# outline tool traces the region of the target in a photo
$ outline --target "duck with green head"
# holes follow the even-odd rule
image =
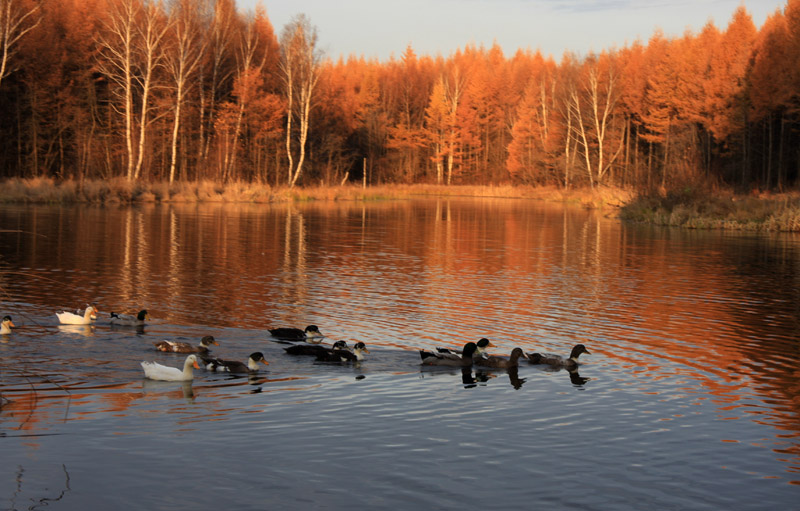
[[[431,352],[423,350],[419,351],[421,359],[421,365],[426,366],[461,367],[467,367],[473,365],[473,358],[478,346],[475,342],[469,342],[464,345],[460,356],[450,353]]]

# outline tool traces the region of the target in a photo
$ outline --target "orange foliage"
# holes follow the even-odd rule
[[[744,130],[746,101],[745,92],[747,70],[756,33],[752,18],[743,7],[739,7],[728,27],[711,53],[708,77],[704,89],[706,100],[705,110],[709,113],[706,126],[718,141],[726,140]]]
[[[800,0],[790,0],[758,29],[744,7],[738,9],[723,32],[712,23],[676,37],[656,33],[646,42],[583,56],[568,54],[559,63],[539,52],[519,49],[508,57],[497,43],[488,48],[468,45],[447,57],[420,55],[410,46],[385,62],[354,57],[324,60],[311,104],[307,170],[301,175],[306,184],[361,179],[372,184],[446,181],[465,184],[556,183],[566,187],[604,183],[649,186],[654,176],[666,187],[679,170],[686,175],[712,175],[732,181],[729,168],[736,166],[735,181],[784,185],[800,179],[800,154],[792,150],[800,139]],[[176,99],[173,72],[156,66],[152,78],[152,123],[148,128],[142,177],[164,179],[166,160],[181,178],[246,179],[284,183],[287,166],[286,84],[281,69],[281,48],[265,10],[260,7],[251,15],[238,12],[234,0],[215,1],[212,13],[187,8],[196,0],[151,5],[199,31],[189,44],[199,59],[181,99]],[[111,69],[98,49],[99,35],[108,28],[109,0],[52,0],[41,3],[41,23],[19,43],[18,70],[1,84],[0,108],[16,114],[0,118],[0,167],[6,175],[38,175],[63,178],[101,178],[125,174],[126,141],[117,88],[99,70]],[[134,66],[133,99],[143,95],[141,68]],[[158,49],[175,57],[177,44],[173,36]],[[139,133],[138,119],[129,132]]]

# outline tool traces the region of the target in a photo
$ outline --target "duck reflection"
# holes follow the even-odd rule
[[[183,397],[189,403],[193,403],[195,396],[191,380],[179,382],[172,382],[146,379],[142,379],[142,390],[144,394],[175,394],[176,385],[180,385],[180,397]]]
[[[569,368],[546,366],[541,366],[540,370],[547,373],[555,373],[566,372],[573,386],[581,388],[592,378],[581,376],[577,368]]]
[[[580,388],[592,378],[584,377],[580,376],[580,375],[576,369],[572,370],[566,370],[569,374],[570,380],[572,384]]]
[[[477,385],[487,383],[490,378],[494,378],[495,376],[484,371],[476,371],[473,373],[472,367],[461,367],[462,383],[465,388],[473,388],[479,386]]]
[[[145,332],[145,325],[121,325],[110,323],[109,327],[111,331],[126,332],[135,332],[136,334],[143,335]]]
[[[526,381],[526,378],[520,378],[518,374],[518,367],[513,367],[508,369],[507,368],[507,372],[511,386],[516,390],[519,390]]]
[[[86,337],[90,337],[94,335],[95,331],[94,325],[65,325],[67,324],[61,325],[61,324],[57,326],[61,333],[73,335]]]

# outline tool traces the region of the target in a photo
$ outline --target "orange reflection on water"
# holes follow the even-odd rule
[[[29,302],[53,305],[83,304],[88,296],[103,296],[115,303],[100,303],[101,310],[135,310],[146,307],[165,324],[249,328],[256,339],[265,339],[264,328],[274,325],[303,326],[319,318],[330,335],[405,351],[438,346],[458,347],[486,336],[498,345],[492,352],[506,355],[514,346],[566,355],[575,342],[586,342],[593,356],[587,359],[587,370],[630,372],[634,381],[663,382],[667,392],[683,391],[692,400],[711,399],[723,419],[749,416],[795,438],[800,428],[800,373],[797,368],[795,311],[779,302],[793,303],[797,255],[791,239],[777,237],[751,244],[747,238],[731,241],[721,234],[665,230],[653,236],[652,230],[608,220],[596,212],[511,200],[434,199],[423,201],[350,202],[267,205],[233,204],[178,204],[112,208],[25,208],[16,219],[17,228],[43,234],[17,244],[19,252],[7,254],[27,268],[55,268],[57,284],[46,286],[28,281],[6,284],[12,291],[36,293]],[[72,234],[67,226],[84,222],[97,228]],[[120,410],[142,396],[119,396]],[[183,399],[187,393],[173,389],[160,396]],[[776,280],[763,282],[771,273],[755,271],[766,263]],[[648,395],[661,392],[658,385],[646,385]]]

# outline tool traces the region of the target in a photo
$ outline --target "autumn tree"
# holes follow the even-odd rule
[[[0,0],[0,85],[2,85],[2,80],[15,70],[13,59],[17,52],[20,40],[38,25],[41,19],[39,15],[39,6],[30,1],[22,0]]]
[[[430,102],[425,112],[425,118],[428,137],[433,146],[433,153],[431,157],[436,167],[436,184],[442,184],[443,178],[443,161],[444,157],[447,152],[446,145],[446,134],[449,130],[448,126],[450,122],[444,80],[441,76],[435,83],[431,96]]]
[[[721,37],[710,58],[709,72],[704,89],[706,100],[707,128],[713,135],[717,143],[730,152],[738,150],[740,157],[740,182],[745,183],[747,176],[747,144],[745,139],[747,122],[746,74],[756,34],[756,30],[751,16],[741,5],[735,12],[731,21]]]
[[[616,115],[616,108],[621,94],[619,76],[616,67],[615,55],[604,52],[598,55],[591,55],[586,59],[581,67],[577,83],[573,83],[568,93],[568,109],[575,122],[572,129],[580,145],[590,186],[601,183],[621,152],[625,135],[623,126]]]
[[[436,167],[436,183],[451,185],[458,142],[458,122],[459,104],[464,91],[467,80],[458,66],[454,65],[451,70],[443,72],[435,83],[430,98],[429,104],[425,111],[425,117],[426,131],[433,146],[433,153],[431,157]]]
[[[134,55],[138,72],[135,76],[139,84],[140,101],[139,106],[139,128],[137,157],[132,179],[138,179],[141,173],[146,151],[147,132],[151,122],[152,98],[156,84],[154,83],[157,70],[163,65],[165,55],[163,43],[164,38],[170,27],[170,20],[166,17],[161,4],[152,0],[148,0],[143,4],[141,20],[135,25],[136,31],[134,39]]]
[[[181,127],[181,119],[187,96],[195,86],[195,78],[198,74],[201,62],[206,45],[203,28],[205,15],[200,9],[200,4],[195,0],[176,0],[171,4],[169,42],[165,55],[165,67],[170,78],[173,92],[173,120],[170,149],[169,183],[175,180],[177,169],[178,143]]]
[[[317,46],[318,42],[317,30],[303,14],[297,16],[284,27],[280,40],[282,55],[280,63],[284,81],[287,108],[286,147],[288,162],[288,184],[292,188],[301,174],[305,160],[309,126],[309,121],[313,95],[319,78],[321,53]],[[297,162],[294,161],[292,143],[296,135],[296,144],[299,154]],[[297,135],[293,130],[293,120],[297,121]]]
[[[389,117],[387,149],[393,152],[392,164],[397,164],[402,179],[413,182],[418,174],[425,172],[423,150],[426,146],[426,137],[424,125],[425,111],[434,81],[432,72],[433,65],[430,59],[420,59],[412,47],[408,46],[402,55],[400,61],[390,62],[387,72],[387,85],[384,91]]]
[[[786,66],[787,62],[797,61],[799,55],[794,53],[787,17],[779,10],[768,17],[758,35],[754,48],[754,55],[749,73],[749,90],[750,114],[753,122],[760,124],[766,132],[763,138],[763,182],[768,187],[773,186],[773,180],[780,188],[784,179],[784,160],[787,119],[796,108],[793,104],[797,91],[795,78],[798,72],[794,66]],[[795,8],[790,1],[789,9]],[[775,179],[772,178],[775,169]]]
[[[319,83],[317,100],[312,117],[315,135],[313,152],[318,155],[319,173],[325,184],[342,183],[360,176],[362,185],[366,185],[370,175],[370,167],[374,166],[368,146],[370,141],[366,133],[367,121],[374,113],[378,91],[375,82],[369,80],[371,65],[362,58],[350,57],[346,61],[341,58],[336,62],[323,63]]]
[[[648,77],[645,71],[646,53],[646,48],[641,42],[637,41],[632,44],[620,50],[621,76],[623,81],[620,99],[620,107],[625,117],[626,129],[626,135],[622,167],[621,185],[638,184],[639,174],[639,140],[643,124],[645,91]]]
[[[558,85],[555,64],[550,58],[546,62],[539,52],[531,63],[532,70],[528,85],[518,107],[516,117],[511,132],[512,141],[509,145],[507,166],[510,173],[522,182],[539,183],[546,183],[550,181],[561,181],[564,186],[570,186],[566,175],[562,181],[556,174],[558,158],[563,131],[556,101],[556,89]]]
[[[198,164],[202,167],[206,166],[210,149],[214,140],[214,126],[216,119],[218,104],[226,98],[232,88],[232,83],[236,70],[235,57],[237,50],[236,45],[240,38],[236,36],[241,32],[241,24],[236,11],[235,0],[213,0],[213,12],[202,63],[199,70],[200,76],[198,81],[199,91],[199,128],[197,149],[198,153]]]
[[[233,93],[235,100],[227,106],[233,113],[226,113],[226,123],[222,168],[223,181],[238,179],[239,175],[237,167],[240,143],[246,112],[255,101],[264,94],[264,78],[265,66],[269,63],[274,65],[277,61],[278,47],[272,27],[262,6],[258,6],[253,16],[247,22],[242,35],[242,40],[238,46],[237,69]]]
[[[121,104],[118,110],[123,118],[124,126],[124,138],[126,150],[126,177],[133,181],[136,162],[134,144],[135,117],[134,102],[134,90],[136,77],[135,56],[135,40],[137,28],[136,23],[142,9],[140,0],[110,0],[109,10],[103,31],[98,37],[100,48],[98,59],[98,68],[111,84],[109,90]]]

